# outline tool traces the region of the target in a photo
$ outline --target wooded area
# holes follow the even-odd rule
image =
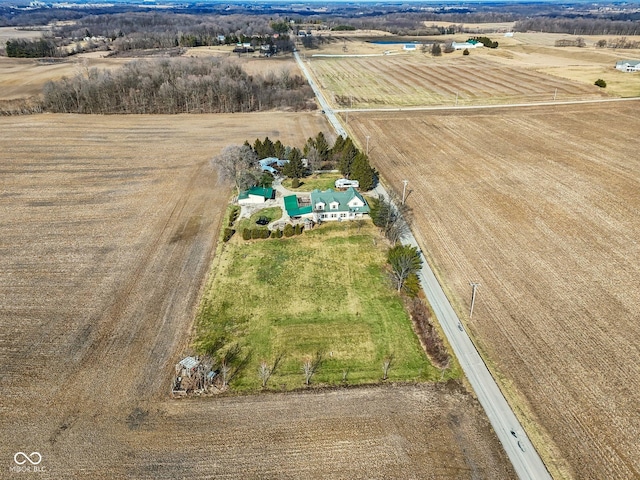
[[[615,21],[604,18],[559,18],[542,16],[540,17],[533,17],[520,20],[515,23],[514,30],[518,32],[537,31],[552,33],[564,33],[576,35],[635,35],[640,34],[640,21]]]
[[[283,108],[295,110],[312,110],[316,108],[311,89],[303,78],[284,70],[279,74],[249,75],[231,59],[221,58],[195,59],[189,58],[166,59],[130,62],[117,71],[100,71],[92,69],[70,78],[48,83],[44,89],[43,108],[48,111],[62,113],[117,114],[122,113],[151,114],[202,113],[227,113],[256,111],[274,108]]]

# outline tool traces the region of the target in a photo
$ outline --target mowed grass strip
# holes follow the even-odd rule
[[[381,381],[383,360],[390,355],[394,357],[388,381],[420,381],[441,379],[442,374],[427,359],[412,329],[411,323],[400,298],[388,284],[384,270],[386,248],[372,224],[359,228],[355,225],[344,223],[322,226],[292,238],[248,241],[236,237],[225,246],[204,297],[199,314],[196,346],[224,335],[228,344],[238,342],[251,356],[250,364],[231,384],[236,392],[261,389],[258,367],[263,360],[271,364],[278,354],[284,354],[283,363],[269,381],[268,388],[289,390],[304,386],[303,360],[322,351],[324,361],[312,379],[312,384],[341,385],[346,371],[349,385]]]

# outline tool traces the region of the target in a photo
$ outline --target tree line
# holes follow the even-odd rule
[[[8,40],[5,47],[6,55],[9,57],[24,58],[40,58],[61,56],[56,44],[53,40],[42,38],[36,40],[18,39]]]
[[[309,137],[302,148],[283,145],[280,140],[273,141],[267,137],[263,140],[257,139],[251,144],[248,140],[242,145],[228,145],[212,161],[212,165],[219,169],[224,178],[234,183],[237,193],[250,187],[259,185],[265,187],[271,186],[273,178],[270,174],[261,172],[258,167],[258,160],[269,157],[273,157],[288,161],[281,169],[281,173],[295,181],[323,168],[338,168],[345,177],[358,181],[361,189],[366,191],[372,189],[377,181],[377,172],[371,166],[367,155],[360,151],[353,143],[351,139],[339,136],[331,148],[323,132],[319,132],[315,137]],[[303,159],[307,159],[307,166],[303,164]]]
[[[514,30],[518,32],[537,31],[552,33],[563,33],[577,35],[635,35],[640,34],[640,21],[617,21],[601,18],[561,18],[540,16],[520,20],[515,23]]]
[[[114,71],[90,69],[73,77],[47,83],[44,88],[42,105],[45,110],[58,113],[121,114],[231,113],[265,110],[276,108],[288,108],[296,110],[316,109],[312,91],[303,77],[291,74],[285,70],[278,74],[272,72],[262,75],[248,75],[233,59],[221,58],[195,59],[187,58],[133,61]]]

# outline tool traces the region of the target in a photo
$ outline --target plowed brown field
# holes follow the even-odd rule
[[[447,105],[479,105],[520,103],[601,98],[607,96],[603,90],[593,85],[586,85],[516,66],[510,66],[493,60],[484,53],[467,57],[456,54],[435,58],[417,53],[410,55],[393,55],[372,57],[334,58],[321,57],[312,59],[309,65],[328,96],[328,100],[337,108],[407,107],[412,106]]]
[[[286,114],[282,112],[244,115],[158,116],[100,116],[46,115],[0,118],[0,384],[0,478],[18,478],[21,466],[14,461],[16,452],[39,452],[42,457],[37,478],[329,478],[416,477],[425,478],[514,477],[508,461],[477,402],[454,385],[367,388],[319,393],[178,401],[168,399],[172,370],[185,346],[230,191],[207,162],[226,145],[268,136],[296,146],[327,127],[321,114]],[[36,467],[27,462],[22,467],[33,473]]]
[[[415,230],[457,312],[469,326],[480,348],[486,355],[517,413],[523,418],[552,473],[577,478],[640,478],[640,287],[640,164],[636,139],[640,130],[640,100],[610,104],[418,113],[353,113],[349,123],[363,145],[369,135],[372,160],[392,187],[401,192],[403,179],[408,179],[408,202],[415,211]],[[471,296],[470,280],[480,283],[472,321],[468,321]]]

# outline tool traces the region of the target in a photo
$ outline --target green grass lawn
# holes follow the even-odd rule
[[[339,173],[321,173],[323,174],[312,175],[300,179],[300,186],[297,188],[291,188],[292,179],[287,178],[283,180],[282,185],[287,189],[298,192],[310,192],[315,189],[318,189],[323,191],[329,188],[335,189],[335,181],[340,178],[343,178],[343,175]]]
[[[238,232],[242,232],[243,229],[248,228],[267,228],[259,226],[256,222],[260,217],[265,217],[269,218],[270,222],[280,219],[282,216],[282,209],[279,207],[269,207],[260,210],[252,214],[250,218],[243,218],[238,220],[235,227]]]
[[[382,377],[382,365],[385,357],[393,355],[393,363],[389,373],[389,381],[414,381],[439,380],[442,374],[427,359],[412,328],[400,298],[388,284],[383,268],[385,260],[385,248],[374,227],[369,223],[359,231],[356,226],[343,223],[322,226],[292,238],[244,241],[238,236],[226,245],[217,262],[198,314],[196,346],[201,348],[221,337],[226,338],[226,344],[239,343],[245,353],[252,352],[248,367],[230,384],[235,391],[248,391],[260,389],[259,366],[262,361],[272,362],[279,353],[284,354],[283,362],[269,382],[268,388],[287,390],[302,387],[304,383],[302,364],[306,357],[322,352],[324,361],[312,380],[312,384],[341,385],[344,372],[348,370],[347,384],[377,383]],[[459,376],[459,371],[455,368],[444,375],[445,379]]]

